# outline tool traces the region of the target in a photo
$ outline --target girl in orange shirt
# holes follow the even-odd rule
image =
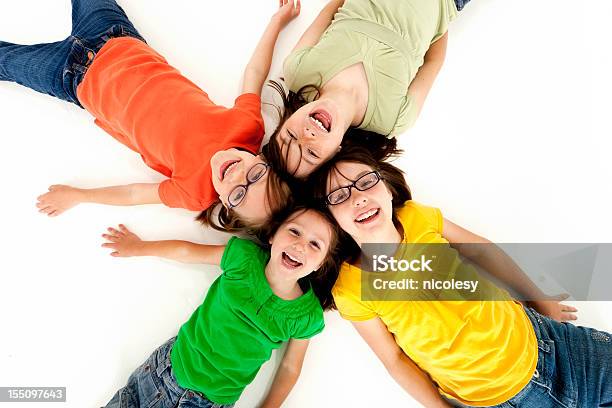
[[[63,185],[52,185],[45,194],[38,197],[37,206],[42,214],[56,216],[80,203],[89,202],[113,205],[163,204],[201,212],[197,219],[218,229],[235,230],[263,225],[290,197],[289,187],[271,170],[265,157],[257,154],[264,135],[260,95],[261,89],[268,74],[275,43],[280,32],[300,11],[300,2],[279,0],[278,10],[272,17],[245,70],[242,92],[231,109],[215,105],[207,94],[186,78],[148,45],[129,20],[122,8],[113,0],[72,0],[72,33],[66,40],[47,44],[23,45],[0,42],[0,80],[11,81],[76,104],[93,114],[98,125],[122,143],[140,154],[147,165],[166,176],[167,180],[160,183],[142,183],[90,189],[81,189]],[[218,217],[213,218],[213,210],[221,204]]]

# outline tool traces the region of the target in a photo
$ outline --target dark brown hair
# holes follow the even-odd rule
[[[397,212],[405,205],[405,202],[412,199],[411,191],[405,179],[404,172],[387,161],[373,158],[369,150],[361,146],[351,145],[347,145],[342,148],[333,159],[325,163],[310,176],[308,181],[309,189],[314,195],[319,202],[323,203],[328,192],[327,191],[329,184],[329,176],[334,173],[342,175],[337,166],[339,162],[348,162],[364,164],[376,171],[378,171],[382,179],[392,196],[393,220],[394,224],[402,234],[403,228],[397,216]],[[343,231],[340,235],[340,249],[347,258],[351,262],[356,260],[360,253],[360,249],[351,237]]]
[[[261,223],[251,223],[240,218],[235,211],[226,208],[219,199],[196,217],[196,221],[200,222],[205,226],[209,226],[216,230],[225,232],[255,234],[259,229],[263,228],[269,220],[265,220]],[[266,200],[271,210],[272,214],[270,218],[274,218],[274,214],[282,211],[285,206],[291,204],[292,200],[291,187],[273,169],[269,169],[268,173],[266,191]],[[264,160],[267,160],[264,155]]]
[[[274,105],[279,117],[279,122],[275,130],[271,135],[268,143],[262,147],[262,152],[268,159],[273,169],[280,174],[293,178],[299,166],[290,171],[287,164],[288,160],[289,148],[283,153],[278,139],[278,135],[282,127],[287,119],[303,106],[311,101],[319,98],[320,94],[320,88],[315,85],[307,85],[301,88],[296,92],[286,91],[281,83],[273,80],[269,80],[268,85],[281,96],[282,107]],[[349,128],[345,134],[342,142],[342,146],[350,145],[367,147],[371,155],[378,160],[382,160],[400,154],[397,146],[397,142],[395,138],[388,138],[380,134],[356,128]]]
[[[331,237],[328,252],[320,268],[299,280],[298,283],[305,294],[311,287],[318,300],[324,310],[334,307],[333,298],[331,292],[338,276],[340,266],[343,260],[340,257],[339,249],[340,229],[332,215],[328,212],[309,204],[300,203],[288,206],[277,212],[268,224],[258,230],[256,236],[260,244],[268,249],[270,248],[269,242],[284,223],[293,218],[307,211],[314,211],[325,219],[329,224],[331,231]]]

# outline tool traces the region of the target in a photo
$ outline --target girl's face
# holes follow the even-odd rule
[[[271,252],[270,263],[288,279],[299,279],[320,268],[329,252],[332,238],[332,227],[324,217],[312,209],[295,213],[288,218],[279,228],[271,240]]]
[[[258,223],[268,219],[271,213],[270,205],[266,194],[269,172],[267,165],[260,156],[244,151],[232,148],[215,153],[210,161],[212,176],[212,182],[215,190],[218,194],[223,205],[227,208],[231,208],[241,219]]]
[[[378,236],[377,231],[385,230],[393,225],[393,218],[392,195],[382,179],[372,187],[364,191],[360,191],[353,187],[347,200],[339,204],[329,206],[330,211],[342,229],[350,235],[357,243],[370,242]],[[338,162],[335,170],[332,170],[328,176],[328,186],[326,190],[327,195],[339,188],[350,186],[362,176],[373,171],[371,167],[361,163],[347,162]]]
[[[295,112],[283,124],[276,137],[284,157],[287,157],[287,170],[297,178],[304,178],[311,174],[315,169],[335,155],[351,122],[343,119],[338,110],[331,101],[320,99],[303,106]]]

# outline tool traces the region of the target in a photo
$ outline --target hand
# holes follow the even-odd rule
[[[546,300],[531,301],[527,303],[541,314],[560,322],[575,320],[577,320],[575,313],[577,310],[576,308],[562,303],[561,302],[569,297],[568,293],[555,296],[551,296]]]
[[[280,24],[281,28],[285,27],[288,23],[300,14],[301,5],[300,0],[292,0],[279,0],[279,7],[278,11],[274,14],[273,18],[277,20]]]
[[[51,217],[59,215],[78,204],[82,201],[82,190],[64,185],[53,185],[48,188],[48,192],[36,198],[38,201],[36,205],[39,209],[39,212],[46,214]]]
[[[138,256],[143,246],[143,241],[136,235],[127,229],[123,224],[119,224],[119,230],[112,228],[113,227],[108,228],[108,234],[102,234],[102,237],[110,242],[103,243],[101,247],[110,248],[114,250],[110,255],[116,257],[125,257]]]

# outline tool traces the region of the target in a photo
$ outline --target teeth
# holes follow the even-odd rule
[[[323,124],[317,119],[313,117],[311,117],[311,120],[322,130],[327,132],[327,130]]]
[[[355,220],[359,222],[369,218],[376,214],[378,211],[378,209],[373,209],[369,211],[360,215],[357,219]]]
[[[224,172],[223,177],[227,176],[226,175],[232,167],[234,167],[237,163],[238,165],[238,161],[237,161],[233,163],[226,168]]]
[[[296,259],[289,254],[287,253],[285,253],[288,258],[294,262],[299,263],[301,262],[297,259]]]

